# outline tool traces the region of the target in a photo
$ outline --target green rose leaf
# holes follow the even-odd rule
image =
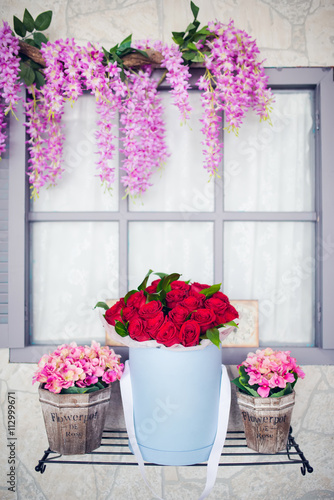
[[[207,297],[205,298],[210,298],[213,294],[219,291],[221,286],[221,282],[220,284],[216,284],[204,289],[199,292],[200,293],[204,294]]]
[[[34,31],[34,20],[30,13],[27,9],[25,9],[23,18],[23,22],[24,26],[27,30],[27,31],[32,32]]]
[[[109,306],[104,302],[101,301],[97,303],[94,307],[94,309],[98,307],[100,307],[106,310],[110,309],[109,308]]]
[[[116,333],[117,333],[122,337],[128,336],[128,332],[126,327],[122,322],[118,321],[116,321],[115,324],[115,329]]]
[[[13,16],[14,29],[17,35],[21,36],[19,37],[24,37],[26,34],[26,29],[24,25],[21,20],[20,20],[15,16]]]
[[[217,328],[211,328],[213,329],[209,329],[206,331],[206,335],[209,340],[220,349],[220,341],[219,332]]]
[[[149,277],[153,272],[153,270],[149,270],[141,284],[139,285],[138,290],[145,290],[145,289],[147,286],[148,279]]]
[[[31,85],[35,80],[35,73],[31,67],[26,63],[21,61],[20,64],[20,78],[22,78],[27,86]]]
[[[47,29],[50,25],[52,18],[52,11],[45,11],[37,16],[34,23],[35,29],[38,31],[43,31]]]

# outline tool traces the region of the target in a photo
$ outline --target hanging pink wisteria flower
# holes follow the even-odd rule
[[[232,20],[228,25],[217,22],[208,24],[208,29],[212,34],[206,41],[205,48],[210,50],[205,54],[203,59],[206,70],[206,74],[197,81],[198,87],[204,91],[201,96],[204,113],[202,131],[204,135],[204,155],[206,159],[205,168],[212,174],[217,173],[222,156],[222,144],[219,138],[220,133],[216,125],[222,120],[216,116],[224,114],[227,132],[233,130],[236,134],[248,109],[253,108],[261,119],[268,119],[273,99],[271,91],[267,89],[268,78],[265,74],[262,64],[257,58],[259,51],[255,42],[246,32],[236,29]],[[204,49],[201,41],[196,44],[198,49]]]
[[[8,23],[4,20],[3,25],[0,29],[0,97],[2,101],[0,105],[0,157],[5,150],[6,134],[4,130],[6,126],[4,116],[9,112],[15,113],[17,104],[20,99],[19,69],[20,65],[18,56],[19,50],[19,43],[17,38],[12,35],[12,31]]]
[[[126,195],[137,196],[144,192],[151,185],[150,180],[153,171],[163,165],[168,156],[166,144],[164,139],[165,133],[165,128],[162,116],[163,110],[160,97],[157,92],[157,81],[150,79],[150,71],[137,73],[127,72],[129,92],[123,106],[120,120],[122,125],[121,129],[123,146],[121,150],[125,157],[122,168],[128,174],[121,179],[126,191]]]

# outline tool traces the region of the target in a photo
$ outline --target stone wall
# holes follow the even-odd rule
[[[0,352],[0,398],[1,404],[0,427],[0,499],[11,500],[15,498],[44,500],[69,499],[92,500],[149,500],[154,498],[144,484],[137,467],[125,467],[48,465],[44,475],[35,472],[35,467],[47,445],[46,437],[36,386],[30,385],[35,364],[9,364],[7,348]],[[334,366],[305,366],[306,378],[296,385],[297,396],[292,423],[295,438],[314,469],[313,473],[302,476],[298,465],[277,465],[253,467],[220,467],[215,487],[209,499],[252,500],[307,500],[334,499],[333,435],[334,423]],[[200,7],[199,19],[203,25],[208,21],[217,19],[225,23],[234,18],[236,26],[245,30],[256,39],[266,66],[334,66],[334,0],[196,0],[195,4]],[[0,17],[12,23],[12,15],[22,18],[25,7],[34,16],[50,8],[53,12],[53,21],[48,33],[50,39],[73,37],[82,45],[88,41],[99,42],[108,49],[131,33],[134,39],[149,38],[170,41],[171,31],[183,30],[192,19],[188,0],[15,0],[4,0],[0,6]],[[156,491],[166,500],[195,500],[203,489],[205,482],[205,468],[193,467],[150,467],[148,476]],[[7,439],[7,391],[15,391],[16,405],[16,493],[8,491],[7,476],[9,469],[8,459],[10,450]],[[229,428],[240,428],[240,419],[234,397]],[[118,391],[113,412],[119,424],[122,424],[122,414]],[[236,367],[229,367],[231,378],[235,376]]]

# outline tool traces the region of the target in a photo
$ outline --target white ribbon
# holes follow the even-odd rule
[[[226,367],[222,364],[222,373],[220,393],[218,417],[217,430],[215,440],[213,444],[207,466],[207,475],[206,484],[199,500],[204,500],[210,493],[215,483],[221,453],[225,440],[227,431],[231,398],[231,391],[229,378],[227,372]],[[133,410],[133,399],[129,363],[127,360],[125,364],[125,369],[121,378],[120,383],[121,395],[123,404],[125,420],[128,435],[131,446],[137,460],[140,471],[147,486],[157,499],[164,500],[154,492],[147,478],[143,459],[137,441],[135,432]]]

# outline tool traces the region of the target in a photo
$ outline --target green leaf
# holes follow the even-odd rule
[[[133,49],[134,51],[139,53],[145,57],[149,59],[149,57],[146,51],[138,49]]]
[[[33,39],[26,39],[25,42],[26,43],[34,47],[37,47],[38,49],[37,45]],[[22,56],[21,57],[22,59]]]
[[[37,88],[39,89],[45,85],[45,79],[43,75],[40,71],[36,70],[35,71],[35,80]]]
[[[98,308],[96,307],[100,307],[106,310],[110,309],[109,308],[109,306],[104,302],[101,301],[99,302],[95,305],[93,309]]]
[[[110,55],[111,54],[116,53],[117,50],[119,46],[117,43],[116,45],[109,50]]]
[[[237,378],[233,379],[235,380],[230,381],[237,386],[237,387],[243,391],[245,390],[245,387],[240,383],[239,378],[238,376]]]
[[[90,386],[86,389],[85,393],[89,393],[98,391],[99,389],[100,391],[100,387],[96,385]]]
[[[183,40],[183,38],[185,34],[185,32],[172,32],[172,35],[176,37],[181,37]]]
[[[198,15],[199,10],[199,6],[198,8],[194,3],[194,2],[191,1],[191,9],[194,16],[194,19],[196,19]]]
[[[131,44],[132,38],[132,34],[131,34],[123,40],[120,44],[120,46],[125,45],[130,46]]]
[[[30,13],[27,9],[25,9],[23,19],[23,23],[28,32],[33,32],[34,30],[34,20]]]
[[[128,335],[128,332],[126,327],[122,322],[118,321],[116,321],[115,324],[115,329],[116,333],[117,333],[122,337],[124,337]]]
[[[234,323],[236,322],[232,320],[232,321],[225,323],[224,326],[233,326],[237,328],[239,328],[238,324],[236,323]]]
[[[38,44],[39,48],[41,48],[43,42],[44,43],[46,44],[48,41],[47,37],[42,33],[38,32],[35,32],[33,35],[34,41]]]
[[[84,392],[86,388],[80,388],[75,386],[64,389],[64,387],[61,391],[61,393],[66,394],[75,394],[82,393]]]
[[[21,61],[20,64],[20,78],[22,78],[27,86],[31,85],[35,80],[35,73],[31,67],[26,63]]]
[[[187,46],[187,47],[189,50],[193,50],[197,52],[197,48],[195,44],[193,42],[189,42]]]
[[[261,397],[257,392],[256,390],[248,386],[246,388],[245,385],[243,390],[247,391],[248,393],[254,397]]]
[[[207,297],[205,298],[210,298],[213,294],[219,291],[221,286],[221,282],[220,284],[216,284],[204,289],[199,292],[200,293],[204,294]]]
[[[190,32],[192,30],[196,29],[196,26],[192,23],[191,23],[187,26],[186,31],[186,32]]]
[[[52,11],[45,11],[37,16],[34,23],[35,29],[38,31],[43,31],[47,29],[50,25],[52,18]]]
[[[109,60],[109,53],[103,46],[102,49],[105,57],[108,62]]]
[[[209,340],[220,349],[220,341],[219,332],[217,328],[211,328],[213,329],[209,329],[206,331],[206,335]]]
[[[13,16],[14,29],[17,35],[21,36],[19,37],[24,37],[26,34],[26,29],[24,25],[21,20],[20,20],[15,16]]]
[[[159,279],[165,278],[163,277],[167,276],[169,275],[166,273],[153,273],[156,275],[159,277],[161,278]]]
[[[170,291],[170,285],[173,281],[177,281],[181,275],[177,273],[173,273],[169,275],[166,275],[162,278],[157,287],[157,291],[163,290],[166,292]]]
[[[145,289],[147,286],[148,279],[149,277],[153,272],[153,270],[149,270],[141,284],[139,285],[138,290],[145,290]]]
[[[197,55],[198,54],[192,51],[190,52],[183,52],[182,55],[183,59],[187,60],[188,61],[192,61]]]
[[[211,35],[212,37],[212,32],[209,31],[207,26],[206,26],[202,28],[200,28],[202,29],[198,31],[197,34],[209,36]]]

